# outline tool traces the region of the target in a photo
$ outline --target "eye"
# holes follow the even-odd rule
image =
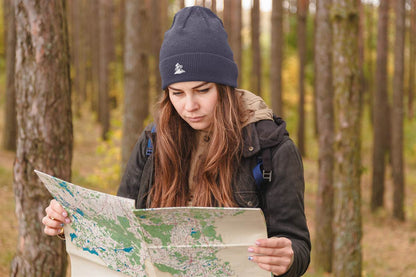
[[[171,91],[170,93],[175,96],[178,96],[182,94],[184,92],[178,91]]]
[[[199,89],[198,92],[203,93],[209,92],[208,91],[212,88],[205,88],[203,89]]]

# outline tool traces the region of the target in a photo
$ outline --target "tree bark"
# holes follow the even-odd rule
[[[222,11],[223,23],[224,27],[228,35],[230,36],[231,32],[231,25],[232,9],[232,0],[224,0],[223,3],[223,13]],[[230,37],[229,38],[230,40]]]
[[[283,21],[283,0],[274,0],[272,3],[271,32],[271,52],[270,75],[271,100],[273,112],[280,116],[284,117],[283,106],[282,79],[283,49],[284,42]]]
[[[163,5],[162,1],[151,1],[152,15],[153,20],[160,24],[152,24],[152,26],[148,26],[153,28],[153,33],[152,37],[153,47],[149,50],[153,52],[152,54],[154,58],[153,61],[153,72],[155,80],[154,87],[157,92],[161,92],[161,79],[159,69],[159,55],[160,49],[163,39],[163,35],[166,30],[164,28],[162,31],[164,20],[161,19],[162,14],[161,11],[162,8],[167,10],[167,6]],[[140,51],[146,50],[142,48],[147,46],[143,43],[141,43]],[[125,28],[137,28],[140,26],[127,26],[126,24]],[[136,32],[136,36],[139,36],[141,34]],[[136,51],[133,48],[132,51]],[[143,20],[141,23],[144,24]],[[138,40],[140,41],[140,37]],[[140,55],[140,53],[137,54]]]
[[[3,5],[4,9],[5,34],[6,48],[6,82],[5,105],[4,123],[3,142],[3,148],[6,150],[16,151],[17,126],[16,111],[15,75],[15,63],[16,41],[16,36],[14,4],[10,1],[4,1]]]
[[[361,0],[356,0],[359,11],[359,27],[358,36],[359,66],[358,64],[359,71],[360,85],[359,92],[360,96],[359,101],[359,109],[360,113],[359,117],[361,118],[363,112],[364,106],[364,98],[366,90],[365,88],[366,84],[366,79],[364,74],[365,52],[364,28],[364,22],[365,16],[363,4],[362,5]]]
[[[215,13],[217,13],[217,9],[216,0],[211,0],[211,10]]]
[[[87,0],[88,10],[88,15],[90,19],[87,31],[89,33],[88,40],[88,47],[90,51],[90,60],[91,68],[90,66],[91,78],[91,94],[90,98],[91,104],[91,110],[97,114],[97,121],[100,122],[99,115],[99,84],[100,66],[99,49],[100,45],[97,36],[99,37],[100,32],[99,23],[99,0]]]
[[[334,0],[331,10],[333,33],[333,74],[335,113],[335,137],[334,200],[334,241],[333,272],[336,277],[345,276],[352,277],[361,275],[362,256],[361,251],[361,242],[362,232],[360,207],[361,203],[360,186],[360,145],[359,88],[360,84],[358,62],[358,13],[356,0]]]
[[[112,56],[112,28],[111,21],[112,23],[112,2],[104,0],[100,0],[99,3],[98,19],[99,23],[99,44],[98,48],[99,56],[99,73],[98,92],[99,102],[98,100],[99,108],[98,118],[102,128],[102,139],[108,139],[108,133],[110,129],[110,107],[109,103],[110,99],[109,95],[110,79],[110,74],[109,67]]]
[[[73,138],[71,111],[68,39],[64,1],[32,0],[15,1],[17,45],[16,58],[16,73],[15,77],[18,130],[16,158],[14,168],[14,187],[16,207],[16,213],[19,225],[19,232],[16,255],[12,261],[11,270],[11,276],[64,276],[66,269],[66,255],[64,242],[55,237],[44,236],[41,220],[44,215],[44,210],[52,197],[33,172],[34,168],[66,180],[70,180]]]
[[[299,118],[298,122],[297,145],[302,156],[305,156],[306,152],[305,139],[305,88],[304,84],[305,80],[306,50],[307,50],[306,46],[307,44],[306,35],[307,13],[309,4],[309,0],[297,0],[297,44],[299,60],[299,77],[298,81],[299,87],[299,95],[298,114]]]
[[[388,142],[388,135],[389,129],[386,120],[389,116],[388,93],[387,89],[388,85],[387,65],[388,59],[388,20],[389,0],[380,0],[379,10],[377,46],[377,56],[375,78],[375,86],[373,112],[374,117],[373,126],[373,166],[372,179],[371,202],[371,210],[374,211],[383,206],[384,202],[385,171]]]
[[[412,0],[411,3],[410,29],[409,42],[409,67],[408,90],[408,118],[411,119],[414,117],[414,109],[413,105],[416,83],[415,85],[416,65],[416,0]]]
[[[262,97],[261,78],[262,80],[261,60],[260,37],[260,7],[259,0],[253,0],[253,4],[251,10],[251,40],[252,60],[250,80],[251,80],[251,87],[252,91]]]
[[[327,272],[332,272],[333,233],[332,226],[334,210],[333,174],[334,166],[334,110],[333,103],[334,99],[332,81],[332,34],[330,18],[331,0],[322,0],[317,2],[316,16],[315,47],[315,90],[317,110],[317,126],[318,132],[319,160],[318,186],[316,212],[316,231],[314,247],[315,249],[315,264],[318,269]]]
[[[404,61],[405,39],[405,20],[406,16],[405,9],[405,0],[396,0],[395,5],[396,3],[396,31],[394,49],[394,66],[393,89],[393,98],[391,127],[392,133],[391,153],[392,161],[392,171],[394,187],[393,198],[393,216],[400,220],[405,220],[404,205],[404,199],[405,195],[404,190],[404,166],[403,143],[403,129],[404,111],[403,107],[404,87]]]
[[[374,60],[373,56],[374,26],[374,14],[375,6],[371,3],[366,3],[364,7],[366,17],[365,18],[366,41],[365,46],[367,53],[365,57],[366,59],[365,61],[366,69],[365,73],[366,79],[365,89],[368,96],[365,100],[365,104],[367,104],[370,108],[370,118],[371,122],[374,122],[373,117],[374,119],[372,106],[374,95]]]
[[[240,0],[231,0],[231,20],[230,24],[231,30],[228,34],[231,48],[234,55],[234,59],[236,63],[238,68],[241,69],[242,67],[242,37],[241,33],[242,27],[242,4]],[[238,80],[238,86],[242,83]]]
[[[149,111],[149,82],[148,77],[149,73],[148,62],[148,53],[146,43],[150,37],[148,31],[150,28],[145,3],[144,1],[126,0],[125,42],[124,63],[124,88],[125,86],[124,101],[123,132],[122,145],[122,173],[137,139],[144,127],[144,121],[148,115]]]

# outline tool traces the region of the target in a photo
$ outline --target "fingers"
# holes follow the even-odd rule
[[[289,268],[290,267],[276,265],[264,264],[258,263],[258,266],[263,269],[272,273],[278,276],[283,274],[287,272]]]
[[[276,256],[278,257],[293,256],[293,250],[291,245],[292,245],[291,241],[289,239],[281,237],[272,237],[274,238],[265,239],[261,239],[256,241],[256,246],[253,246],[249,248],[249,252],[251,252],[259,255],[268,256]]]
[[[291,247],[291,240],[287,238],[283,237],[270,237],[272,238],[264,239],[260,239],[256,241],[256,245],[260,246],[261,247],[278,248],[282,248],[286,247],[290,245]]]
[[[65,210],[54,198],[53,200],[51,200],[50,204],[45,210],[45,211],[47,215],[48,216],[55,219],[56,220],[67,223],[70,223],[67,212]]]
[[[293,262],[294,257],[294,253],[292,247],[291,241],[289,239],[281,237],[274,237],[267,239],[260,239],[256,241],[256,246],[249,247],[248,250],[250,254],[249,259],[250,260],[257,263],[259,267],[263,269],[271,272],[276,275],[279,275],[287,272]]]
[[[52,200],[49,205],[45,210],[46,214],[46,216],[42,218],[42,222],[45,226],[44,228],[44,232],[45,234],[53,236],[62,233],[63,227],[65,223],[70,223],[71,221],[68,217],[67,213],[64,209],[56,200]]]

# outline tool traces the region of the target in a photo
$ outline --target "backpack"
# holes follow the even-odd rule
[[[257,159],[257,165],[252,169],[252,173],[256,183],[258,189],[261,189],[262,184],[266,181],[271,182],[272,180],[272,162],[271,157],[272,157],[270,148],[262,149]],[[146,151],[146,157],[149,157],[153,152],[153,146],[151,138],[148,138],[147,146]],[[156,125],[152,125],[151,134],[156,134]]]

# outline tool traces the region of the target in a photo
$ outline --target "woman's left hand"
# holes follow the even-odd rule
[[[256,246],[248,247],[248,252],[253,255],[248,256],[250,260],[258,264],[260,268],[271,272],[275,275],[280,275],[286,273],[292,265],[294,258],[294,252],[292,248],[292,242],[288,238],[280,237],[274,237],[266,239],[260,239],[256,241]]]

